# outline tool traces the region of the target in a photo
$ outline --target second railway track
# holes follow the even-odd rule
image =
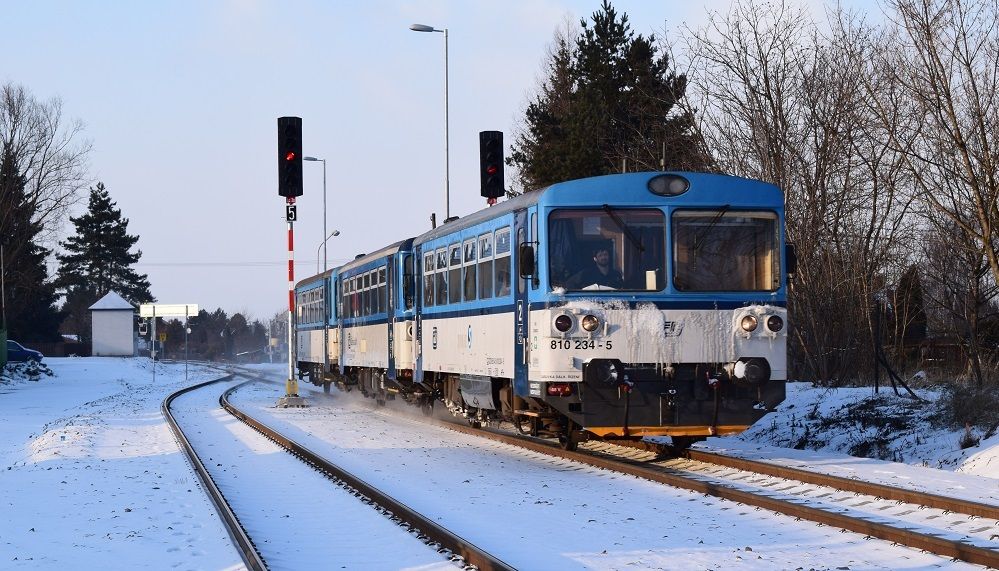
[[[383,566],[418,566],[432,569],[448,566],[449,561],[464,566],[473,565],[480,569],[512,569],[508,565],[339,468],[229,406],[231,412],[249,426],[218,418],[218,406],[239,384],[222,394],[204,395],[206,387],[229,380],[225,378],[181,390],[164,400],[163,411],[221,516],[248,569],[301,568],[308,565]],[[312,476],[288,466],[288,460],[267,451],[276,444],[290,451],[310,465]],[[254,429],[272,442],[254,445]],[[392,541],[392,551],[384,550],[384,541]],[[333,487],[323,476],[341,484]],[[234,438],[240,444],[225,444]]]

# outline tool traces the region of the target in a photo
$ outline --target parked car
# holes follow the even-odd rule
[[[41,362],[44,355],[40,352],[32,349],[26,348],[17,342],[12,340],[7,340],[7,358],[9,362],[23,362],[30,361]]]

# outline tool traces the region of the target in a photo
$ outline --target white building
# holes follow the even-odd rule
[[[135,338],[134,333],[135,307],[130,304],[116,292],[111,291],[89,308],[92,315],[92,356],[135,356]]]

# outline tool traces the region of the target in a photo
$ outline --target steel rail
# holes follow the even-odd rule
[[[270,383],[275,382],[252,374],[240,373],[236,375],[253,379],[230,388],[220,396],[219,402],[225,410],[321,472],[353,489],[419,533],[428,540],[461,557],[466,563],[474,566],[483,571],[513,570],[513,567],[435,522],[413,509],[339,466],[320,456],[303,445],[283,435],[254,418],[228,401],[230,395],[244,385],[261,380]]]
[[[999,506],[925,492],[895,488],[887,485],[821,473],[801,468],[774,464],[763,461],[735,457],[717,453],[693,449],[679,452],[679,456],[692,460],[786,479],[791,479],[806,483],[834,488],[838,490],[869,495],[883,499],[908,503],[979,517],[999,520]],[[615,445],[660,454],[673,453],[670,446],[651,442],[639,441],[611,441]]]
[[[266,563],[243,528],[195,450],[174,417],[170,408],[171,403],[179,396],[215,383],[231,380],[235,376],[230,374],[223,377],[187,387],[167,396],[160,407],[163,414],[214,505],[231,539],[248,569],[255,571],[263,571],[267,569]]]
[[[644,462],[618,458],[608,458],[581,452],[566,451],[551,443],[520,436],[511,435],[488,429],[476,429],[469,426],[434,420],[420,420],[466,434],[474,435],[544,454],[574,461],[591,466],[631,475],[652,481],[769,510],[791,516],[839,528],[960,560],[999,569],[999,551],[916,531],[859,518],[745,491],[722,484],[707,482],[647,466]]]
[[[668,472],[661,468],[649,467],[645,462],[619,458],[611,458],[584,452],[563,450],[555,444],[526,436],[514,435],[490,429],[476,428],[463,424],[427,418],[412,420],[526,449],[543,454],[573,461],[728,500],[831,526],[964,561],[999,569],[999,551],[869,520],[741,490],[736,488]],[[922,505],[921,492],[910,492],[913,502]],[[649,450],[658,446],[647,443],[637,443],[634,447]],[[934,500],[924,498],[927,503]]]
[[[895,488],[882,484],[855,480],[839,476],[823,474],[799,468],[784,466],[697,450],[688,450],[685,455],[689,459],[777,477],[790,479],[878,497],[890,500],[916,504],[958,513],[999,520],[999,506],[992,505],[925,492]]]

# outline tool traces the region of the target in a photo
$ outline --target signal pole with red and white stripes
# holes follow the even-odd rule
[[[305,400],[298,395],[298,387],[295,368],[295,356],[296,352],[294,323],[295,299],[293,224],[297,219],[296,197],[303,195],[302,150],[302,120],[298,117],[279,117],[278,125],[278,194],[286,199],[286,219],[288,226],[288,376],[286,383],[286,395],[280,398],[277,403],[278,407],[306,406]]]
[[[298,390],[294,364],[294,290],[295,286],[294,271],[294,233],[293,228],[296,208],[294,197],[288,197],[286,201],[287,205],[286,214],[288,229],[288,348],[288,380],[286,384],[286,397],[298,397]]]

